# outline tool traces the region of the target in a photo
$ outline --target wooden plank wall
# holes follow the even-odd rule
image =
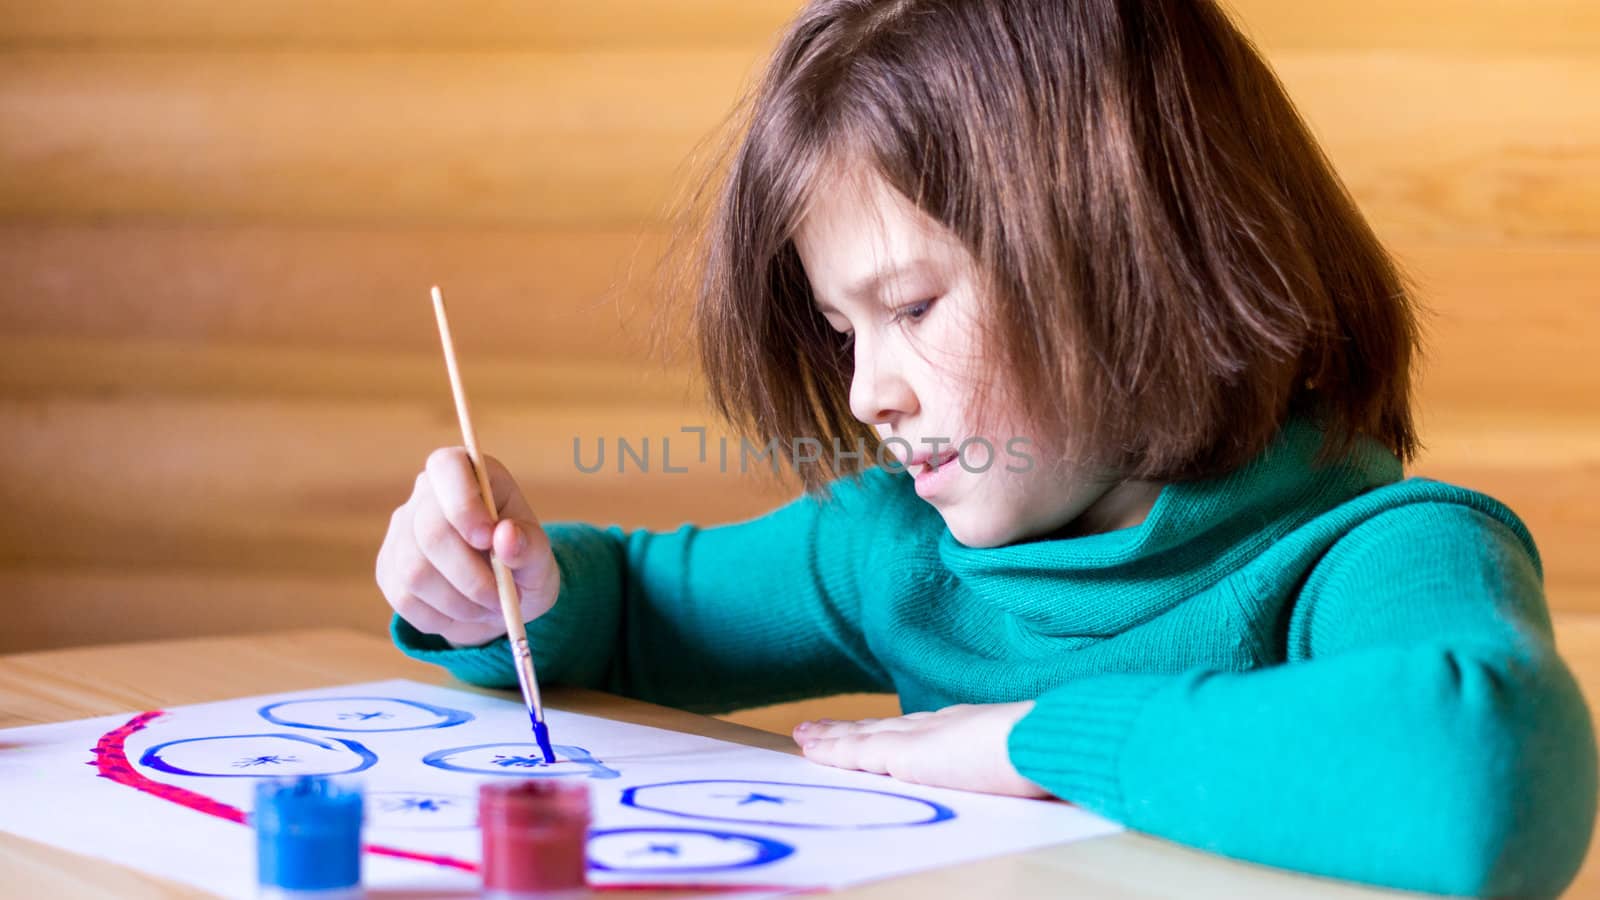
[[[370,577],[377,544],[429,448],[457,441],[425,293],[433,282],[446,286],[482,439],[518,472],[542,516],[659,527],[753,516],[793,495],[792,484],[716,474],[579,475],[571,464],[571,439],[663,437],[686,425],[711,425],[682,358],[648,358],[646,332],[660,293],[649,277],[666,235],[663,209],[684,183],[686,159],[723,115],[793,7],[793,0],[609,0],[580,4],[170,0],[156,5],[116,0],[0,1],[0,593],[6,612],[0,651],[173,635],[335,624],[381,629],[387,610]],[[1341,5],[1239,0],[1236,13],[1262,44],[1372,219],[1416,279],[1433,311],[1424,394],[1427,457],[1414,471],[1492,492],[1526,517],[1544,553],[1552,606],[1563,612],[1600,612],[1600,406],[1600,369],[1590,355],[1600,324],[1600,11],[1590,0],[1352,0]]]

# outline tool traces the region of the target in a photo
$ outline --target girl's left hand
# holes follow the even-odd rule
[[[1013,725],[1033,708],[1032,701],[993,704],[963,704],[894,718],[839,722],[827,719],[804,722],[794,728],[793,736],[808,759],[826,765],[885,774],[910,783],[1021,797],[1046,797],[1050,794],[1018,773],[1010,761],[1006,742]]]

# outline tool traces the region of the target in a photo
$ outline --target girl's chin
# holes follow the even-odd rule
[[[1007,527],[1004,523],[987,520],[975,520],[963,510],[954,510],[948,511],[941,509],[942,514],[948,529],[956,540],[965,546],[977,549],[1001,546],[1017,539],[1012,533],[1014,529]]]

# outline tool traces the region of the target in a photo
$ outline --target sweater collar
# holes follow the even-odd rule
[[[996,607],[1021,618],[1048,635],[1103,635],[1120,632],[1207,588],[1309,519],[1371,488],[1401,479],[1401,462],[1379,442],[1363,435],[1349,455],[1334,464],[1316,466],[1315,457],[1325,434],[1313,420],[1303,416],[1289,419],[1266,449],[1246,465],[1218,477],[1165,484],[1145,520],[1136,526],[1093,535],[1029,541],[995,548],[969,548],[943,528],[937,550],[949,572]]]

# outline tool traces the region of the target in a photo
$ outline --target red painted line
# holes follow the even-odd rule
[[[365,844],[363,850],[372,854],[419,862],[429,863],[443,867],[456,869],[467,872],[478,873],[479,867],[476,863],[447,856],[431,854],[373,844]]]
[[[181,787],[154,781],[133,768],[125,754],[125,744],[127,737],[141,730],[150,722],[165,713],[161,711],[149,711],[137,715],[126,723],[102,736],[94,747],[94,759],[90,764],[97,768],[99,776],[195,811],[245,825],[248,817],[243,810]]]
[[[653,883],[637,883],[606,885],[587,885],[589,891],[617,892],[636,891],[676,891],[704,893],[728,893],[758,891],[795,894],[825,892],[828,888],[808,887],[800,888],[783,885],[737,884],[712,883],[704,884],[675,882]]]

